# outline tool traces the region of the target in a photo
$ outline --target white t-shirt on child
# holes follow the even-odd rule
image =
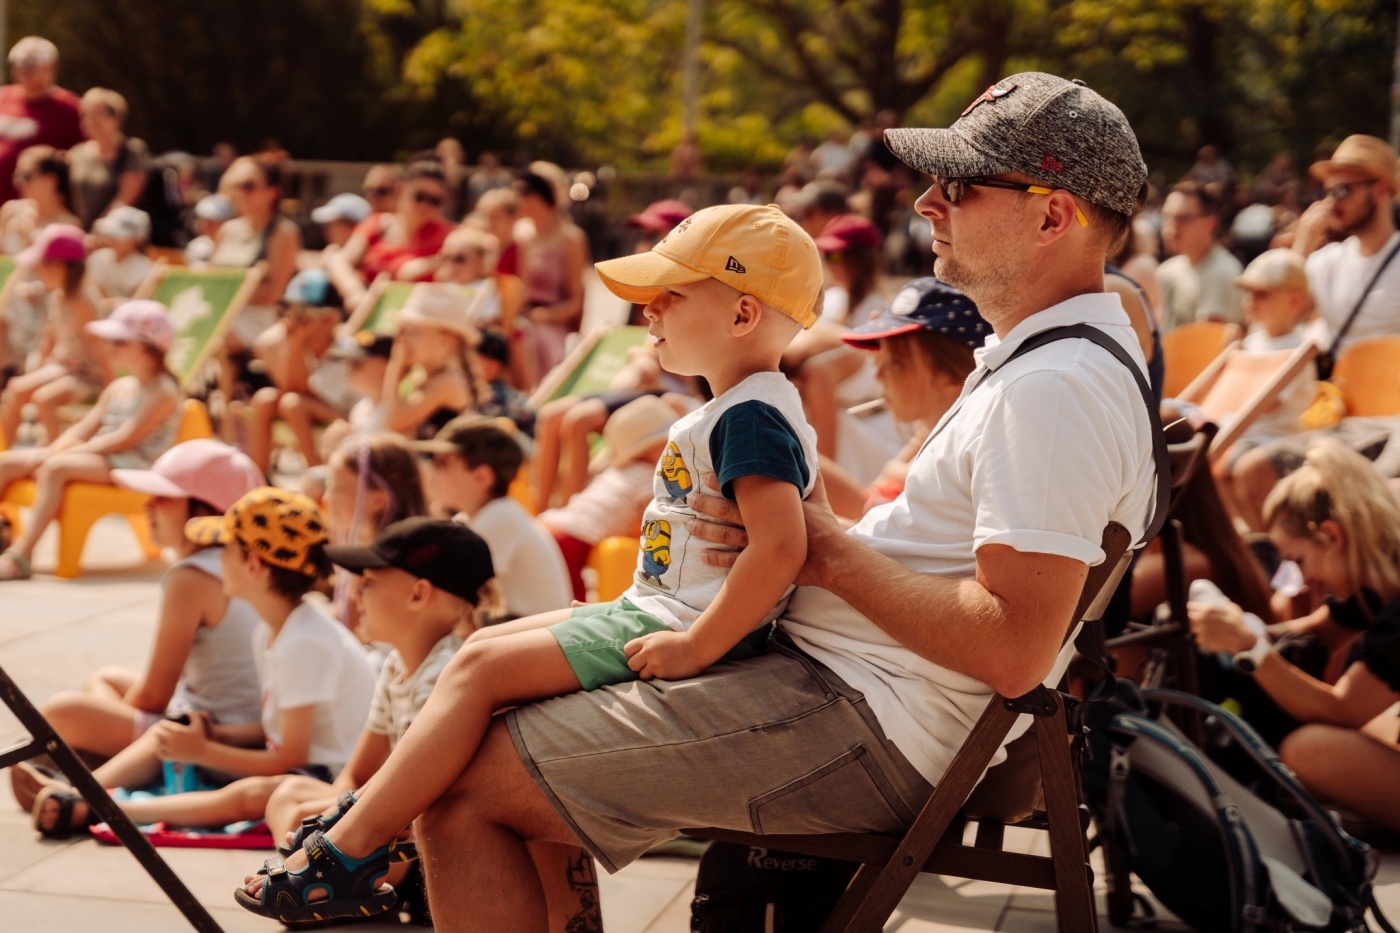
[[[487,502],[472,517],[460,513],[455,519],[466,524],[486,542],[491,553],[496,583],[510,615],[527,616],[568,607],[573,597],[567,566],[556,542],[537,525],[531,515],[516,501],[507,496]]]
[[[305,601],[294,609],[274,639],[271,628],[263,621],[253,633],[253,647],[262,689],[261,720],[268,748],[280,748],[282,710],[315,706],[312,734],[307,763],[326,767],[336,774],[345,766],[365,724],[376,680],[360,644],[346,628]]]
[[[387,737],[391,748],[396,747],[411,723],[427,701],[441,673],[464,642],[459,636],[449,634],[438,641],[415,671],[406,672],[403,658],[396,649],[389,653],[375,688],[365,729],[369,732]]]

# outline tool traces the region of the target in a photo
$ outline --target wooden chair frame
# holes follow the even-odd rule
[[[920,871],[1054,890],[1059,928],[1067,933],[1096,933],[1097,923],[1085,836],[1086,822],[1080,802],[1080,780],[1069,731],[1066,696],[1041,685],[1017,699],[994,695],[926,804],[903,836],[872,834],[763,835],[720,829],[685,829],[683,834],[862,863],[823,929],[823,933],[872,933],[881,929]],[[1049,830],[1051,856],[1035,856],[1001,850],[1004,823],[981,819],[975,845],[962,845],[960,813],[1020,714],[1033,714],[1045,811],[1014,824]],[[1072,634],[1076,622],[1098,620],[1130,560],[1128,531],[1114,522],[1104,530],[1105,560],[1091,570],[1068,630]]]
[[[1257,360],[1267,357],[1275,358],[1277,367],[1269,378],[1256,388],[1251,396],[1233,413],[1216,412],[1205,407],[1206,414],[1219,423],[1220,428],[1209,448],[1209,455],[1212,463],[1221,460],[1244,432],[1314,360],[1320,351],[1316,344],[1308,341],[1291,352],[1253,353],[1239,349],[1235,343],[1223,352],[1177,396],[1180,400],[1199,404],[1206,401],[1208,395],[1226,373],[1232,362],[1251,357]]]

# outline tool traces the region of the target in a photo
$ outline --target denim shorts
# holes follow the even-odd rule
[[[721,662],[697,677],[679,681],[638,681],[554,698],[505,713],[506,723],[518,753],[544,796],[603,867],[612,873],[686,827],[710,827],[769,834],[903,831],[931,793],[932,787],[885,737],[862,695],[778,634],[763,655],[744,660]]]

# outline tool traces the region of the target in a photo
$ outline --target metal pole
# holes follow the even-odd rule
[[[698,112],[699,76],[698,51],[701,37],[702,25],[703,0],[688,0],[686,27],[683,58],[683,122],[685,133],[695,133]]]

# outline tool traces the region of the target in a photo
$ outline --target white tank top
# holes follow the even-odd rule
[[[216,722],[228,724],[254,722],[260,718],[261,689],[252,646],[253,633],[260,620],[252,606],[241,598],[229,599],[225,615],[214,625],[201,625],[197,631],[169,710],[173,714],[197,710],[207,712]],[[222,581],[221,546],[203,549],[178,562],[170,572],[189,566],[203,572],[218,580]]]

